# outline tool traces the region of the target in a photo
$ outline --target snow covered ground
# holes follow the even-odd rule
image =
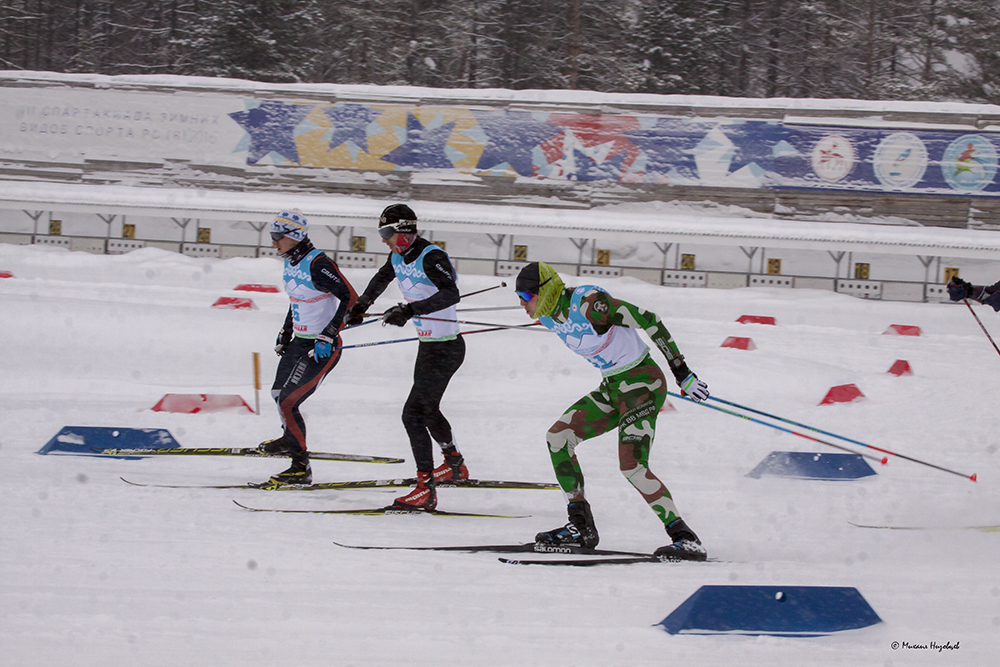
[[[1000,644],[1000,533],[953,529],[1000,522],[1000,416],[993,407],[1000,361],[965,306],[866,301],[824,291],[671,289],[625,279],[601,281],[614,294],[656,311],[715,395],[977,477],[978,482],[894,457],[873,477],[848,483],[746,477],[771,451],[834,451],[813,442],[679,400],[661,416],[651,462],[718,563],[556,568],[503,565],[491,554],[346,550],[332,544],[427,545],[520,542],[566,521],[559,491],[441,490],[440,509],[532,515],[523,519],[265,514],[240,510],[232,499],[262,507],[333,508],[381,506],[395,497],[387,491],[268,492],[130,487],[119,476],[145,482],[234,483],[263,479],[283,467],[281,460],[221,458],[124,460],[34,454],[65,425],[166,428],[185,446],[251,446],[278,433],[278,418],[266,390],[277,362],[270,349],[287,304],[284,295],[232,292],[237,283],[279,284],[280,262],[270,259],[196,259],[151,249],[114,257],[0,243],[0,297],[0,513],[0,661],[5,665],[596,665],[739,664],[830,665],[992,664]],[[598,384],[598,374],[549,333],[518,331],[469,336],[467,358],[443,403],[474,477],[552,481],[543,433],[568,404]],[[404,465],[314,462],[316,481],[411,475],[412,457],[398,416],[410,381],[413,342],[351,350],[305,408],[312,450],[405,457]],[[885,622],[869,628],[818,638],[669,635],[656,624],[704,584],[854,586]],[[617,471],[614,436],[607,435],[579,448],[603,547],[649,551],[666,542],[660,523]],[[263,353],[263,413],[167,414],[149,410],[166,393],[238,393],[253,405],[251,352]],[[850,405],[818,406],[830,386],[854,382],[868,398]],[[414,334],[374,325],[344,334],[346,344]],[[462,307],[517,305],[510,288],[471,297]],[[211,309],[219,296],[251,296],[257,311]],[[525,323],[523,312],[467,313],[469,320]],[[936,527],[925,531],[865,530],[848,522]],[[921,326],[921,337],[882,335],[891,323]],[[719,347],[727,336],[752,337],[756,351]],[[742,314],[775,316],[778,326],[737,324]],[[464,292],[490,287],[498,278],[464,276]],[[885,373],[897,358],[910,361],[913,377]],[[986,326],[1000,335],[998,314],[976,307]],[[349,269],[347,276],[362,289],[372,272]],[[959,644],[945,651],[904,647],[908,645]]]

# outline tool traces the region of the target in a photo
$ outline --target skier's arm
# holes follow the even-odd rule
[[[692,373],[687,366],[685,360],[664,324],[655,313],[641,309],[630,303],[612,297],[604,292],[595,290],[583,297],[581,304],[581,311],[594,326],[598,333],[603,334],[612,326],[622,326],[641,330],[645,332],[667,360],[668,365],[679,386]]]
[[[390,256],[372,278],[363,293],[356,300],[354,304],[349,310],[346,318],[349,325],[354,326],[361,324],[367,310],[375,300],[383,293],[395,276]]]
[[[354,289],[340,271],[338,266],[326,255],[322,254],[313,261],[311,269],[313,284],[320,290],[334,295],[339,301],[339,307],[334,316],[323,330],[323,335],[335,339],[343,323],[346,313],[358,298]]]

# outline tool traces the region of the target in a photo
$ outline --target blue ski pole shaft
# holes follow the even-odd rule
[[[888,461],[886,457],[880,458],[871,455],[858,452],[846,447],[817,438],[812,436],[779,426],[730,410],[703,402],[699,402],[682,395],[668,391],[667,394],[696,404],[772,428],[841,450],[873,460],[885,465]]]
[[[969,479],[973,482],[977,481],[977,474],[970,475],[952,470],[930,463],[859,441],[785,418],[758,410],[713,396],[709,396],[710,400],[719,402],[760,415],[807,429],[819,433],[830,436],[889,455],[933,468]]]

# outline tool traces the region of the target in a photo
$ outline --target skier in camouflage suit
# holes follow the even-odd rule
[[[522,269],[516,280],[516,291],[525,312],[558,335],[568,347],[602,371],[603,379],[599,387],[571,405],[547,432],[546,438],[556,477],[567,498],[569,524],[536,535],[536,544],[569,544],[592,550],[600,540],[588,501],[584,497],[584,478],[574,450],[579,443],[618,428],[620,469],[663,523],[672,543],[656,550],[655,555],[669,560],[706,560],[706,552],[698,538],[680,516],[667,488],[647,466],[658,414],[666,398],[667,382],[659,366],[653,361],[637,330],[644,331],[667,359],[668,365],[684,394],[699,402],[709,396],[708,388],[688,368],[674,341],[656,314],[617,299],[599,287],[587,285],[568,289],[553,268],[542,262],[532,262]]]

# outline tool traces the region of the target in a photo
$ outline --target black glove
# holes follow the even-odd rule
[[[362,323],[367,310],[371,303],[371,301],[364,297],[360,297],[348,311],[344,319],[344,326],[356,326]]]
[[[276,340],[276,344],[274,348],[275,351],[278,356],[283,356],[292,339],[292,332],[288,330],[282,329],[277,336]]]
[[[947,286],[949,296],[952,301],[960,301],[971,296],[973,289],[973,285],[956,276],[953,276]]]
[[[414,315],[411,304],[398,304],[390,308],[383,314],[382,321],[383,325],[388,324],[401,327]]]

